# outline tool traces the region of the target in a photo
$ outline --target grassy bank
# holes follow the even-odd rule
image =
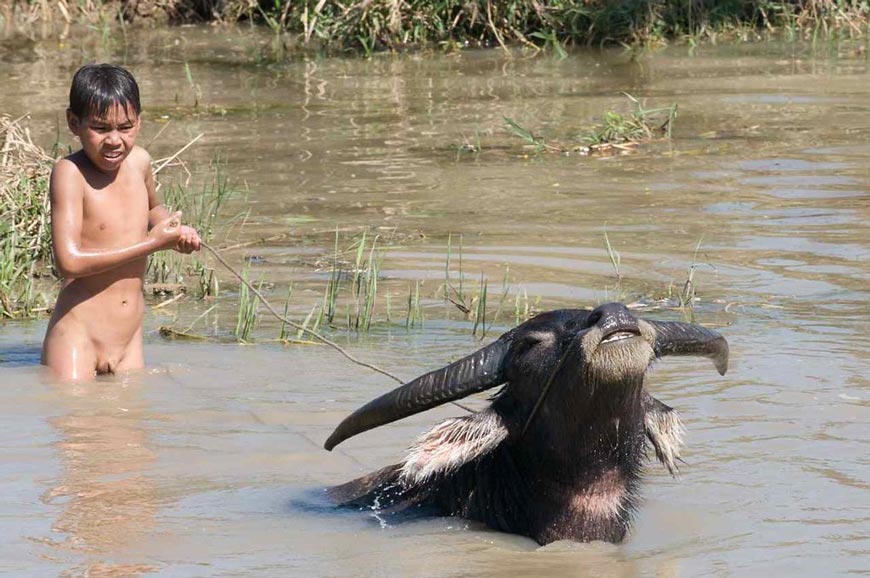
[[[29,131],[21,124],[22,119],[13,119],[7,116],[0,116],[0,318],[30,317],[44,311],[53,302],[55,278],[50,265],[51,249],[48,210],[48,179],[54,158],[32,142]]]
[[[637,45],[682,38],[691,42],[728,34],[744,37],[777,30],[791,37],[836,33],[851,36],[867,35],[870,6],[865,0],[566,0],[352,0],[345,2],[330,0],[90,0],[79,2],[64,0],[31,0],[0,6],[0,20],[34,28],[41,23],[84,23],[106,27],[113,22],[252,22],[270,27],[275,33],[276,45],[347,50],[364,53],[426,46],[452,49],[467,46],[522,46],[534,50],[551,50],[561,54],[565,46],[619,43]]]

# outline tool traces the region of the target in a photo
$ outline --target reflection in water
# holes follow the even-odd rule
[[[125,558],[135,558],[131,551],[153,527],[158,500],[155,482],[147,473],[155,460],[155,453],[149,447],[144,421],[149,415],[139,396],[139,384],[136,377],[124,377],[84,384],[60,385],[55,388],[55,394],[66,403],[67,412],[50,420],[61,438],[55,443],[62,461],[63,473],[56,486],[43,495],[43,502],[63,507],[52,529],[65,535],[65,541],[53,543],[58,547],[73,550],[84,555],[85,562],[64,575],[70,576],[129,577],[140,576],[156,569],[153,565],[134,562]]]

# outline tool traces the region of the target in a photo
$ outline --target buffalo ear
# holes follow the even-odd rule
[[[644,391],[644,404],[645,408],[644,421],[646,435],[653,447],[657,458],[668,470],[672,475],[676,475],[678,468],[675,461],[680,460],[680,452],[682,448],[685,431],[678,413],[675,409],[654,398]]]
[[[442,422],[419,437],[412,446],[405,460],[401,465],[400,480],[406,485],[414,485],[423,484],[435,477],[451,474],[465,464],[489,454],[503,441],[508,437],[509,432],[502,417],[495,411],[489,409],[473,414],[449,419]]]

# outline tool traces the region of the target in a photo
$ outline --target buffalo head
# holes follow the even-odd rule
[[[636,319],[622,304],[610,303],[591,310],[560,310],[543,313],[516,327],[482,349],[443,368],[432,371],[373,400],[344,419],[325,443],[326,450],[359,433],[496,386],[503,386],[485,410],[444,421],[418,438],[403,462],[329,490],[337,503],[396,511],[415,506],[427,506],[439,513],[477,519],[496,529],[526,535],[542,543],[560,539],[620,541],[625,535],[635,506],[639,479],[648,443],[672,473],[675,469],[683,431],[676,411],[650,396],[643,386],[647,369],[658,358],[669,355],[696,355],[710,358],[721,375],[727,369],[728,343],[717,333],[693,324]]]

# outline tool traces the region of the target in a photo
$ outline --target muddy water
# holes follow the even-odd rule
[[[387,379],[355,367],[325,348],[160,341],[154,329],[173,320],[182,327],[205,309],[189,299],[148,312],[147,373],[66,388],[42,377],[36,362],[45,322],[5,323],[0,330],[1,572],[10,576],[616,576],[845,576],[870,572],[867,361],[870,265],[870,61],[852,46],[741,45],[668,50],[632,61],[620,53],[583,52],[562,60],[513,58],[494,52],[378,58],[371,60],[302,58],[281,64],[269,63],[269,37],[212,30],[184,29],[78,41],[46,42],[2,53],[0,112],[32,115],[31,130],[46,147],[55,140],[71,72],[84,61],[110,58],[128,63],[140,79],[146,113],[142,139],[156,158],[169,156],[199,133],[207,135],[184,158],[194,168],[221,152],[230,178],[248,191],[232,203],[231,212],[251,211],[232,243],[288,233],[286,238],[229,253],[237,265],[247,256],[278,302],[294,282],[293,314],[304,314],[321,294],[327,275],[316,263],[330,255],[335,228],[354,234],[366,227],[394,240],[381,268],[382,292],[401,304],[416,281],[422,281],[425,325],[408,331],[402,319],[380,324],[366,337],[336,335],[353,353],[408,378],[478,348],[469,323],[448,312],[435,294],[444,277],[448,235],[462,235],[463,272],[471,292],[482,273],[497,291],[508,273],[508,305],[587,306],[616,298],[648,305],[639,315],[678,320],[682,312],[655,304],[678,293],[691,271],[697,294],[696,320],[719,329],[732,343],[732,368],[724,379],[696,360],[667,360],[652,374],[652,392],[681,411],[688,430],[687,462],[677,480],[651,466],[633,535],[622,545],[560,543],[544,547],[452,518],[392,524],[363,513],[332,512],[321,500],[320,489],[396,460],[417,433],[454,410],[443,408],[354,438],[328,454],[321,443],[345,414],[393,384]],[[626,106],[622,91],[646,98],[649,106],[680,105],[673,143],[646,146],[633,155],[603,158],[527,154],[502,126],[507,116],[549,138],[568,138],[605,110]],[[235,290],[227,275],[227,292],[210,324],[232,328]],[[620,283],[605,249],[604,232],[619,255]],[[487,338],[512,325],[512,312],[498,319]],[[263,321],[260,336],[274,335],[278,325]]]

